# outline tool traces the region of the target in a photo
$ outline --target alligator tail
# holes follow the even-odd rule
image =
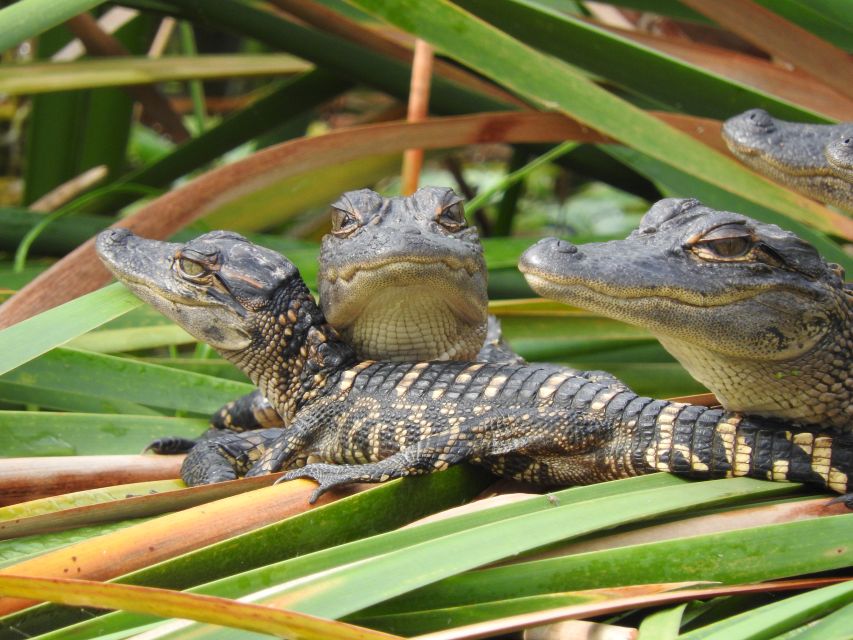
[[[775,481],[801,482],[843,493],[853,492],[853,439],[850,435],[799,428],[778,421],[746,416],[717,409],[653,400],[637,418],[633,457],[634,469],[665,471],[701,478],[715,478],[744,476]]]

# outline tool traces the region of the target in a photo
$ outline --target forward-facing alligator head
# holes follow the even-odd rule
[[[403,360],[431,359],[474,360],[485,342],[487,314],[486,269],[476,229],[467,226],[462,199],[449,188],[424,187],[409,197],[385,198],[368,189],[345,193],[332,207],[332,232],[324,237],[320,257],[319,290],[322,307],[330,323],[336,327],[363,358]]]
[[[541,241],[522,256],[520,266],[530,284],[539,294],[644,327],[651,331],[696,379],[713,391],[726,409],[853,431],[853,376],[851,366],[853,297],[840,268],[823,260],[813,247],[791,233],[735,213],[713,210],[692,199],[666,199],[655,204],[643,218],[639,228],[624,240],[578,246],[552,238]]]
[[[853,179],[850,172],[836,170],[826,155],[827,146],[835,140],[849,138],[853,133],[853,123],[843,123],[835,125],[823,125],[788,122],[776,119],[762,109],[752,109],[729,119],[723,124],[722,135],[727,145],[734,155],[747,165],[777,181],[815,199],[853,211]]]

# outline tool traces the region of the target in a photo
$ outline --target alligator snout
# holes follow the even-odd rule
[[[521,257],[519,263],[520,270],[524,273],[553,270],[555,258],[558,261],[567,259],[572,260],[580,260],[584,255],[579,251],[579,247],[568,241],[551,237],[542,239],[528,249]]]
[[[106,244],[126,245],[129,237],[134,234],[129,229],[123,228],[111,228],[103,231],[97,236],[97,243],[100,247]]]

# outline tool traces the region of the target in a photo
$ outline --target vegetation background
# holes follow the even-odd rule
[[[135,455],[155,436],[199,434],[212,410],[251,388],[239,372],[115,285],[109,287],[88,242],[97,231],[120,220],[149,237],[186,238],[212,228],[232,228],[287,254],[313,283],[318,243],[328,224],[327,205],[343,191],[370,185],[386,194],[400,193],[400,153],[407,148],[428,149],[421,184],[450,185],[469,198],[467,213],[485,240],[492,304],[513,346],[526,358],[610,370],[643,394],[668,398],[702,391],[646,332],[580,311],[534,299],[514,267],[519,254],[540,236],[559,234],[578,242],[626,236],[650,203],[663,196],[689,197],[792,229],[850,270],[851,218],[754,175],[727,155],[719,137],[720,120],[755,106],[796,122],[836,122],[853,114],[853,4],[845,0],[621,0],[604,3],[567,0],[125,0],[19,0],[0,11],[0,296],[13,296],[0,314],[0,427],[0,492],[7,505],[0,512],[0,638],[248,637],[365,638],[429,634],[430,638],[489,637],[526,631],[527,637],[704,638],[853,638],[852,513],[796,486],[739,479],[696,484],[662,474],[564,491],[520,501],[484,500],[484,507],[404,530],[399,526],[506,487],[469,468],[379,486],[306,510],[307,481],[267,488],[270,478],[186,490],[176,479],[177,460]],[[405,122],[415,37],[436,48],[428,122]]]

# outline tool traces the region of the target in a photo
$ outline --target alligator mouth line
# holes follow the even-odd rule
[[[331,268],[323,274],[324,279],[333,283],[339,280],[350,282],[356,275],[368,272],[379,272],[389,267],[398,270],[407,267],[421,269],[425,266],[443,267],[447,270],[458,273],[463,271],[472,276],[482,270],[481,264],[473,260],[464,260],[453,258],[437,258],[429,256],[413,256],[402,259],[393,257],[345,267],[340,269]]]
[[[638,291],[637,289],[617,290],[598,288],[592,283],[586,281],[559,279],[540,272],[525,272],[526,279],[533,289],[539,292],[539,287],[545,288],[556,287],[566,288],[571,287],[589,292],[600,298],[615,301],[638,301],[652,299],[659,299],[694,308],[714,308],[744,301],[753,298],[765,289],[771,289],[770,287],[752,288],[713,299],[691,296],[679,297],[676,292],[685,290],[669,289],[674,293],[670,294],[660,289],[649,288]],[[779,286],[772,287],[773,291],[779,291]]]
[[[787,175],[797,177],[836,177],[828,167],[820,166],[804,169],[797,169],[780,163],[760,149],[744,146],[737,142],[732,140],[726,139],[725,141],[730,149],[744,155],[759,159],[781,172]]]

